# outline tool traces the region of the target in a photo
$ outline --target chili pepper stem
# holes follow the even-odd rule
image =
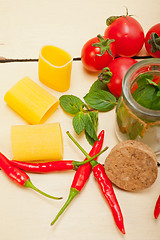
[[[67,134],[70,138],[81,151],[86,157],[87,158],[86,163],[91,161],[95,159],[96,157],[100,155],[108,149],[108,147],[105,147],[102,151],[95,155],[91,158],[90,156],[80,145],[69,132],[69,131],[66,132]],[[84,164],[84,161],[82,163],[78,162],[82,165]]]
[[[50,195],[46,193],[45,193],[34,186],[30,179],[29,179],[25,182],[24,187],[26,187],[31,188],[37,192],[49,198],[59,200],[63,198],[61,197],[55,197]]]
[[[92,167],[93,169],[96,165],[100,164],[94,160],[93,160],[89,163],[93,166]]]
[[[68,130],[67,132],[66,132],[69,137],[76,145],[81,151],[82,153],[83,151],[83,153],[87,158],[88,159],[91,157],[89,155],[80,145],[73,137],[69,132]]]
[[[51,225],[52,225],[56,222],[59,217],[64,211],[73,199],[81,190],[89,177],[91,170],[91,165],[89,164],[87,164],[83,166],[80,166],[76,172],[70,189],[70,193],[68,198],[66,202],[59,212],[55,218],[52,222]],[[92,149],[89,154],[89,159],[90,157],[90,156],[94,156],[95,159],[95,155],[93,154],[100,152],[103,142],[104,135],[104,131],[101,131],[101,132],[98,137],[99,140],[95,141],[94,145],[93,145]],[[69,133],[68,131],[67,134],[71,136],[72,139],[72,137]],[[74,142],[74,137],[73,140]],[[81,149],[81,146],[80,147]]]
[[[96,154],[92,157],[88,157],[87,160],[78,162],[79,161],[73,161],[73,165],[75,169],[76,168],[85,164],[92,161],[97,157],[107,150],[108,148],[109,147],[105,147],[102,151],[97,154]]]
[[[72,189],[71,187],[69,196],[67,200],[61,209],[58,213],[55,218],[51,223],[51,225],[53,225],[65,210],[70,203],[79,192],[79,191],[73,188]]]

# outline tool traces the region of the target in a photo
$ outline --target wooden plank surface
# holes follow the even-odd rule
[[[88,39],[94,37],[99,33],[103,35],[106,27],[105,22],[106,18],[112,15],[122,15],[126,12],[125,7],[129,8],[129,14],[133,14],[142,25],[145,32],[153,25],[159,22],[159,1],[157,0],[150,1],[142,0],[140,5],[138,1],[127,0],[129,1],[115,0],[116,1],[107,0],[109,1],[101,0],[98,2],[95,0],[81,0],[76,1],[70,0],[38,0],[29,1],[21,0],[15,0],[14,2],[10,0],[1,0],[0,3],[0,30],[1,34],[0,43],[0,52],[2,56],[16,58],[37,58],[39,54],[39,50],[43,45],[50,44],[58,46],[70,52],[73,57],[79,56],[83,45]]]
[[[103,240],[107,239],[112,240],[160,240],[160,219],[155,220],[153,214],[155,202],[160,192],[160,175],[153,186],[147,190],[136,193],[132,193],[126,192],[114,187],[116,194],[121,206],[124,216],[126,235],[124,236],[119,232],[115,225],[109,208],[105,200],[99,190],[92,173],[88,182],[82,191],[71,204],[55,226],[51,227],[50,223],[66,200],[68,196],[71,183],[74,175],[74,171],[42,175],[38,174],[29,174],[34,184],[43,190],[54,195],[63,196],[63,200],[59,201],[47,199],[39,195],[28,189],[23,189],[17,186],[13,183],[0,171],[0,188],[1,192],[0,205],[0,235],[2,240],[28,240],[49,240],[53,239],[60,240],[82,240]],[[38,78],[38,63],[37,61],[41,47],[47,44],[55,45],[67,51],[74,57],[80,57],[81,48],[86,41],[99,33],[103,34],[106,27],[105,20],[108,16],[125,14],[125,6],[129,8],[129,13],[134,15],[138,21],[142,24],[145,32],[153,25],[160,22],[160,9],[158,0],[149,1],[142,0],[141,2],[128,0],[124,1],[120,0],[111,1],[102,0],[98,1],[92,0],[81,0],[76,1],[70,0],[48,0],[30,1],[18,0],[12,1],[10,0],[0,1],[0,56],[11,59],[36,59],[32,61],[4,63],[0,63],[0,110],[1,114],[0,119],[1,124],[0,129],[0,140],[1,152],[5,153],[10,159],[12,157],[10,137],[10,126],[18,124],[26,124],[26,122],[10,109],[3,100],[4,95],[9,88],[23,77],[28,76],[45,89],[58,98],[63,95],[43,85]],[[90,148],[83,134],[78,137],[74,133],[72,125],[72,117],[64,113],[60,107],[57,110],[46,122],[47,123],[59,121],[61,124],[64,142],[64,159],[73,159],[82,160],[84,157],[70,141],[65,133],[68,129],[88,152]],[[80,61],[74,61],[72,68],[71,87],[65,94],[74,94],[82,99],[89,89],[91,85],[97,78],[97,74],[90,74],[85,71]],[[115,111],[113,110],[107,113],[100,113],[98,131],[105,129],[105,137],[104,144],[109,146],[107,153],[99,157],[99,162],[104,163],[104,159],[114,145],[118,142],[114,132]]]

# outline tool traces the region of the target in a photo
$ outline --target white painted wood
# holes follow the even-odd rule
[[[153,216],[154,206],[160,192],[159,184],[160,180],[159,174],[156,181],[152,187],[144,191],[136,193],[129,193],[114,187],[115,191],[123,212],[126,231],[126,235],[123,237],[116,227],[107,203],[100,192],[92,173],[88,182],[80,194],[75,198],[66,211],[55,225],[51,228],[50,223],[53,219],[67,198],[69,193],[69,189],[74,175],[73,171],[40,175],[41,174],[29,174],[34,184],[38,187],[47,192],[56,196],[63,196],[63,200],[59,201],[51,200],[39,195],[28,189],[24,189],[17,186],[13,183],[0,171],[0,239],[5,240],[29,240],[50,240],[54,239],[59,240],[107,240],[160,240],[160,219],[155,220]],[[120,0],[110,1],[102,0],[98,1],[92,0],[81,0],[76,1],[70,0],[48,0],[30,1],[18,0],[12,1],[10,0],[0,1],[0,56],[8,58],[38,58],[39,52],[42,45],[49,44],[55,45],[62,48],[70,53],[74,57],[80,56],[81,48],[86,41],[99,33],[103,34],[106,27],[105,22],[106,16],[124,14],[125,10],[124,6],[128,7],[129,13],[135,15],[144,28],[145,32],[153,25],[160,22],[159,9],[159,0],[147,1]],[[23,77],[28,76],[52,94],[59,98],[62,94],[55,91],[43,85],[38,78],[38,62],[33,62],[29,63],[26,62],[22,63],[0,63],[0,151],[10,158],[12,157],[10,138],[10,126],[17,124],[28,124],[9,108],[3,100],[4,95],[10,87]],[[65,133],[68,129],[73,134],[84,148],[88,151],[91,149],[83,134],[78,137],[74,133],[72,125],[72,117],[64,113],[60,107],[45,123],[58,121],[61,123],[64,141],[64,159],[73,159],[82,160],[84,157],[68,138]],[[72,70],[71,87],[65,94],[74,94],[82,99],[89,89],[92,83],[97,79],[97,75],[88,73],[84,70],[80,61],[78,62],[73,62]],[[106,156],[114,145],[118,142],[114,132],[115,111],[113,110],[107,113],[103,113],[99,114],[99,124],[98,131],[105,128],[105,135],[104,146],[108,145],[109,149],[105,154],[99,157],[99,161],[103,163]]]

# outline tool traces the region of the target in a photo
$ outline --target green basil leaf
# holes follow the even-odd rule
[[[108,91],[109,90],[107,86],[107,84],[102,81],[98,80],[96,80],[92,85],[90,88],[89,92],[91,92],[100,90],[104,90]]]
[[[160,110],[160,94],[159,95],[158,97],[158,92],[160,93],[160,91],[156,91],[155,90],[155,94],[153,96],[151,104],[151,109],[154,110]]]
[[[113,109],[116,104],[116,99],[112,94],[108,92],[103,90],[98,90],[100,91],[88,93],[84,98],[85,102],[91,107],[92,107],[97,110],[102,111],[108,111],[112,109]]]
[[[74,117],[72,121],[75,132],[79,135],[85,128],[85,116],[83,112],[78,112]]]
[[[88,135],[95,140],[98,140],[97,134],[98,118],[98,112],[88,112],[85,116],[85,130]]]
[[[143,106],[144,107],[151,109],[152,101],[156,91],[156,88],[152,85],[144,85],[146,86],[137,87],[139,88],[135,90],[132,95],[136,102]]]
[[[158,87],[157,83],[153,82],[153,81],[148,79],[148,83],[153,85],[157,87]]]
[[[64,111],[66,111],[66,112],[71,114],[75,114],[82,110],[85,105],[83,101],[81,101],[81,99],[73,95],[65,95],[61,96],[59,100],[60,100],[60,104]]]
[[[85,135],[87,140],[91,146],[93,146],[95,142],[95,140],[89,136],[89,135],[85,130]]]
[[[157,93],[157,96],[160,96],[160,89]]]
[[[128,126],[128,129],[127,129],[129,137],[129,139],[134,140],[138,137],[136,136],[141,136],[142,138],[142,132],[144,127],[143,124],[142,124],[135,120],[133,120],[133,122],[132,120]]]
[[[138,87],[139,87],[149,84],[154,83],[152,82],[153,78],[153,75],[149,74],[142,74],[140,75],[139,76],[139,77],[137,81],[137,83]]]
[[[97,132],[98,122],[98,111],[93,111],[95,112],[90,112],[88,113],[92,120],[95,131],[96,132]]]

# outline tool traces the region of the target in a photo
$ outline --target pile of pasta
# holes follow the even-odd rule
[[[25,77],[16,83],[5,95],[4,99],[7,104],[29,124],[25,125],[16,125],[11,127],[11,139],[13,158],[19,161],[33,161],[56,160],[61,160],[63,157],[63,143],[61,127],[59,122],[46,124],[44,123],[58,107],[60,101],[28,77]]]

